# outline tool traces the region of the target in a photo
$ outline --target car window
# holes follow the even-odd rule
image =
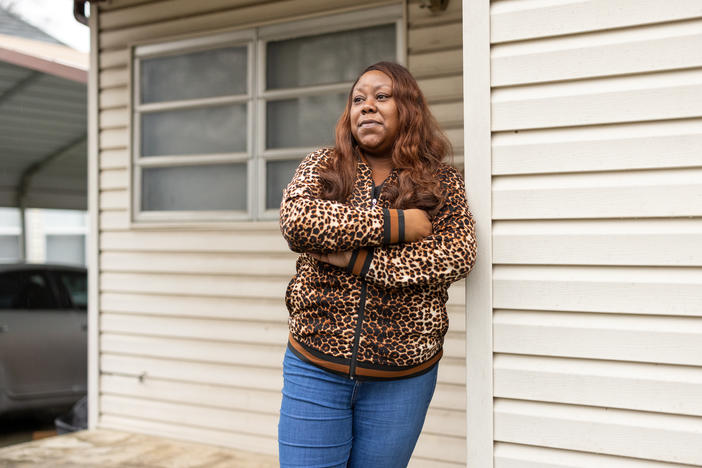
[[[5,309],[24,308],[24,305],[20,305],[20,294],[25,275],[21,272],[8,272],[0,274],[0,309]]]
[[[87,309],[87,274],[78,272],[56,272],[60,283],[68,292],[75,308],[80,309]]]
[[[6,308],[21,309],[58,309],[59,307],[53,290],[45,272],[39,271],[22,271],[12,273],[3,281],[4,285],[2,286],[5,299]]]
[[[20,300],[24,302],[26,308],[31,309],[53,309],[58,308],[58,304],[48,281],[48,278],[44,272],[30,272],[27,272],[26,281],[22,289]]]

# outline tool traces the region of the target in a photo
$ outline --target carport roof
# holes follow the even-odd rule
[[[18,18],[0,13],[0,168],[0,206],[19,206],[22,193],[26,207],[46,208],[87,209],[87,97],[88,55],[70,48],[29,25],[17,25]]]

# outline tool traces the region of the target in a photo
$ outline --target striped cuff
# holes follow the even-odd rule
[[[384,229],[383,244],[395,244],[404,242],[405,234],[404,210],[388,209],[383,209]]]
[[[353,251],[350,261],[346,269],[347,272],[358,276],[365,277],[370,266],[373,256],[373,248],[369,249],[357,249]]]

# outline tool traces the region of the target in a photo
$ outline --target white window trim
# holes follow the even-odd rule
[[[192,37],[157,43],[132,44],[129,65],[130,86],[129,117],[131,131],[130,148],[130,182],[131,200],[129,208],[130,225],[135,227],[152,225],[221,223],[228,221],[252,223],[275,221],[278,217],[278,210],[266,210],[266,161],[300,159],[317,148],[292,148],[265,150],[266,108],[267,99],[293,97],[325,91],[347,91],[352,82],[269,91],[265,90],[265,44],[270,41],[343,31],[394,23],[396,38],[396,62],[406,65],[406,53],[405,10],[402,4],[393,4],[366,10],[340,13],[206,36]],[[248,86],[246,95],[230,96],[140,105],[138,100],[140,91],[139,64],[141,59],[210,49],[220,46],[234,46],[243,44],[248,46],[247,69]],[[247,102],[247,152],[241,153],[194,155],[152,156],[140,159],[140,117],[142,112],[180,108],[220,105],[229,102]],[[165,167],[246,161],[247,161],[247,211],[141,211],[141,169],[148,167]]]

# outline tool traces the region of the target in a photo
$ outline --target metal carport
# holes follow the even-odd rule
[[[0,207],[18,207],[23,216],[24,208],[87,209],[87,101],[88,55],[68,47],[0,8],[0,168]],[[20,251],[24,254],[24,229]]]

